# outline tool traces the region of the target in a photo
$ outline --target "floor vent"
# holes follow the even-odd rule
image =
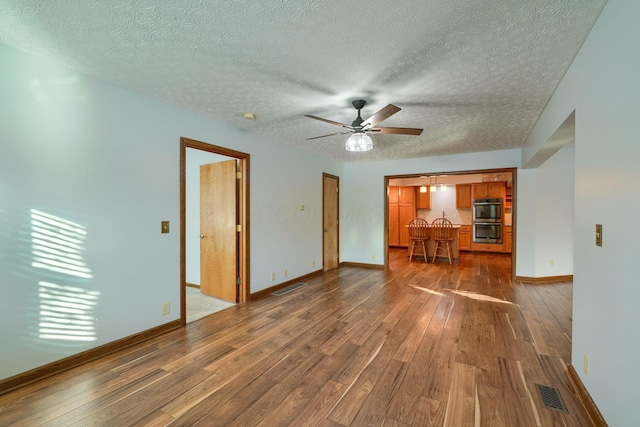
[[[537,389],[544,407],[545,408],[557,411],[559,412],[568,413],[563,401],[557,388],[536,384]]]
[[[306,285],[306,283],[299,282],[297,283],[296,283],[281,289],[272,293],[272,295],[280,296],[291,292]]]

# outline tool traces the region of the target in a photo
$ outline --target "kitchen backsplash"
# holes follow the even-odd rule
[[[472,209],[456,209],[456,192],[454,184],[447,186],[447,191],[443,192],[439,190],[431,193],[431,209],[417,209],[417,216],[425,219],[430,223],[438,217],[442,217],[444,212],[446,218],[450,220],[454,224],[460,224],[471,225],[473,216],[472,213]]]

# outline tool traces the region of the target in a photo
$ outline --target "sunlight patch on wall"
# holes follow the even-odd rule
[[[82,257],[86,235],[86,231],[84,227],[78,224],[38,210],[31,209],[31,217],[32,267],[45,269],[56,272],[87,279],[92,278],[91,270],[85,264]]]
[[[77,285],[86,283],[94,276],[83,259],[84,246],[87,235],[86,229],[82,225],[42,211],[31,209],[31,241],[32,267],[47,272],[48,280],[39,280],[38,285],[39,309],[37,334],[39,338],[48,340],[81,341],[96,341],[95,309],[101,292],[87,290]]]
[[[94,309],[101,294],[97,291],[86,291],[82,289],[70,286],[64,286],[46,282],[39,282],[40,313],[39,320],[39,337],[43,339],[57,339],[77,341],[96,341]]]

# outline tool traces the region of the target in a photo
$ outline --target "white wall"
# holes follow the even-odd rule
[[[183,136],[251,154],[251,262],[250,267],[251,293],[284,281],[281,270],[288,267],[290,278],[312,271],[311,260],[322,259],[322,217],[317,214],[322,202],[322,172],[342,175],[341,165],[202,117],[132,93],[62,67],[0,46],[0,191],[0,343],[0,380],[112,341],[164,324],[179,317],[179,138]],[[40,321],[45,292],[50,296],[59,291],[83,303],[86,341],[44,337]],[[33,267],[35,254],[31,208],[56,216],[54,234],[76,242],[52,245],[45,253],[57,255],[65,268],[60,271]],[[171,234],[160,234],[160,221],[171,220]],[[170,302],[171,314],[161,317],[161,303]],[[84,271],[83,278],[69,273],[72,263]],[[304,217],[293,208],[305,203]],[[278,272],[276,281],[270,282],[270,271]],[[81,329],[79,320],[73,331]]]
[[[561,149],[536,169],[518,170],[517,254],[516,261],[517,276],[541,278],[542,277],[572,275],[573,271],[574,183],[574,147],[566,147]]]
[[[574,274],[572,364],[610,426],[636,426],[640,417],[640,406],[637,402],[637,388],[640,381],[639,340],[640,311],[637,306],[640,299],[640,264],[637,260],[639,233],[633,221],[640,216],[640,198],[638,194],[640,145],[637,140],[640,133],[640,79],[640,57],[636,41],[640,38],[640,2],[633,0],[609,0],[585,43],[540,118],[527,143],[527,149],[523,151],[523,163],[533,156],[566,117],[575,109],[576,125],[575,137]],[[603,247],[595,246],[595,226],[603,223]],[[582,370],[584,353],[590,357],[590,374],[586,375]]]
[[[428,175],[443,172],[459,172],[473,170],[515,167],[520,165],[520,149],[498,151],[402,160],[362,163],[352,163],[344,165],[344,181],[341,193],[341,226],[340,257],[341,261],[375,264],[384,264],[384,207],[386,190],[383,177],[404,174]]]

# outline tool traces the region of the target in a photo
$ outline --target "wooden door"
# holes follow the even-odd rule
[[[234,303],[238,302],[237,282],[238,268],[237,249],[238,245],[237,224],[237,196],[236,159],[220,162],[200,166],[200,221],[201,237],[200,241],[201,267],[201,280],[200,289],[202,293]]]
[[[339,197],[339,178],[328,174],[323,174],[323,270],[326,271],[339,267]]]

